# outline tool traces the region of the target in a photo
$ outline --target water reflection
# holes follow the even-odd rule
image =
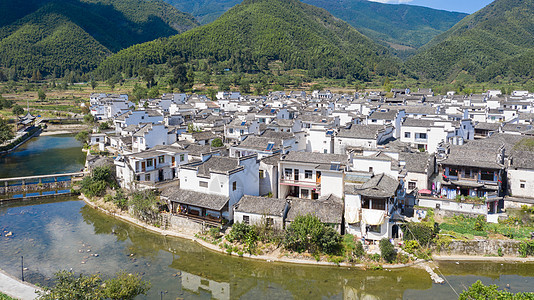
[[[34,138],[17,149],[13,152],[4,155],[0,155],[0,178],[5,178],[49,174],[76,172],[83,168],[85,161],[85,154],[81,150],[83,145],[75,139],[73,135],[57,135],[53,136],[44,136]]]
[[[30,268],[25,276],[30,282],[50,284],[50,279],[55,271],[63,269],[86,273],[100,272],[105,276],[114,274],[118,270],[141,273],[146,280],[151,280],[152,287],[146,299],[160,298],[160,291],[167,291],[164,299],[249,299],[253,298],[308,299],[419,299],[423,298],[444,299],[454,298],[454,293],[449,287],[432,284],[428,275],[422,270],[412,268],[408,269],[386,271],[365,271],[357,269],[291,265],[263,262],[229,256],[207,250],[190,241],[157,235],[130,224],[117,220],[87,206],[82,201],[66,201],[62,202],[44,202],[34,205],[23,203],[0,206],[0,252],[4,258],[0,260],[0,268],[15,275],[20,272],[20,255],[24,255],[25,263]],[[444,265],[439,267],[458,290],[462,283],[479,278],[485,274],[471,275],[479,270],[487,273],[486,281],[500,273],[529,276],[528,269],[492,266],[484,268],[467,264],[463,275],[457,265]],[[510,279],[514,288],[533,286],[532,277],[523,277],[529,281],[523,284],[520,279]],[[13,231],[13,237],[5,237],[4,231]]]

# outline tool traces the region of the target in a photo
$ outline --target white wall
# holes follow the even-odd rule
[[[534,198],[534,171],[524,170],[515,170],[509,167],[508,172],[509,193],[514,197],[519,197]],[[524,188],[521,188],[520,184],[524,184]]]

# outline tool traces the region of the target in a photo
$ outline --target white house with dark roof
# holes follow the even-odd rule
[[[275,154],[280,153],[284,154],[293,149],[293,145],[290,143],[285,143],[284,139],[280,139],[261,136],[249,136],[243,141],[238,145],[230,147],[229,156],[232,157],[239,157],[257,154],[259,159]],[[294,138],[289,141],[294,143]]]
[[[369,125],[392,125],[394,128],[394,135],[395,139],[400,137],[400,130],[402,121],[406,115],[404,109],[379,108],[371,112],[372,113],[367,117],[366,124]]]
[[[240,199],[238,203],[234,205],[234,222],[237,222],[252,225],[265,225],[275,230],[281,231],[284,227],[284,223],[289,207],[289,202],[284,199],[253,196],[245,195]]]
[[[260,130],[258,121],[254,120],[247,120],[235,119],[228,124],[224,125],[224,136],[226,141],[234,141],[238,142],[243,141],[245,137],[255,134],[259,134]]]
[[[179,171],[180,189],[190,191],[222,197],[228,198],[228,207],[222,212],[222,216],[231,221],[233,217],[231,207],[240,200],[243,195],[259,196],[259,163],[257,159],[257,155],[251,155],[246,157],[234,158],[216,156],[212,156],[202,161],[193,162],[181,166]],[[194,204],[195,199],[188,199],[190,208],[195,207],[197,213],[203,208],[200,204],[196,206]],[[169,198],[171,202],[181,203],[185,199]]]
[[[168,145],[173,144],[176,140],[176,133],[161,123],[157,124],[147,123],[149,124],[140,124],[137,130],[133,133],[132,138],[132,151],[137,152],[149,149],[159,145]]]
[[[399,160],[400,164],[403,168],[405,186],[407,194],[417,190],[421,190],[432,189],[430,185],[430,180],[435,171],[435,155],[433,154],[417,152],[399,152]]]
[[[534,152],[528,151],[513,150],[509,156],[507,169],[508,189],[508,195],[514,198],[524,198],[523,203],[534,204]]]
[[[342,198],[329,194],[314,200],[293,198],[289,200],[289,207],[285,221],[285,226],[288,227],[297,217],[301,216],[312,215],[318,217],[322,223],[332,226],[338,233],[344,233],[343,215],[344,207]]]
[[[380,145],[393,138],[394,129],[392,125],[353,125],[348,129],[340,129],[335,136],[333,141],[334,149],[334,153],[339,154],[346,154],[347,148],[352,148],[356,147],[365,148],[375,148]]]
[[[152,149],[126,155],[120,155],[114,162],[116,169],[116,174],[119,184],[122,188],[133,189],[137,188],[141,185],[171,180],[177,177],[178,173],[177,171],[179,166],[188,162],[188,155],[186,151],[174,146],[157,146]]]
[[[384,174],[378,174],[362,185],[349,184],[345,185],[345,206],[344,210],[345,224],[345,232],[356,236],[370,240],[380,240],[383,238],[398,238],[400,234],[400,227],[393,221],[400,216],[400,211],[397,204],[397,194],[402,191],[402,187],[397,179]]]
[[[280,174],[279,189],[279,198],[285,198],[289,196],[306,199],[316,199],[331,194],[339,198],[343,198],[343,185],[345,173],[349,162],[349,156],[345,155],[301,152],[290,152],[286,155],[281,157],[278,169]]]
[[[137,110],[135,111],[128,111],[119,116],[114,119],[115,131],[119,134],[121,134],[122,130],[127,127],[132,125],[136,126],[142,123],[152,123],[154,124],[163,123],[164,119],[163,115],[155,111],[151,110]]]

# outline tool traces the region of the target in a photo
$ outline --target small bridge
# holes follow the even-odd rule
[[[77,173],[54,174],[22,177],[6,178],[0,178],[0,203],[5,201],[30,198],[47,197],[71,193],[70,189],[73,181],[79,180],[87,173],[81,172],[75,172]]]

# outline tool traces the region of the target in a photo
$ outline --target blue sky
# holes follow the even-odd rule
[[[397,4],[401,3],[408,4],[424,6],[439,9],[469,13],[473,13],[489,4],[493,0],[369,0],[372,1],[386,3]]]

